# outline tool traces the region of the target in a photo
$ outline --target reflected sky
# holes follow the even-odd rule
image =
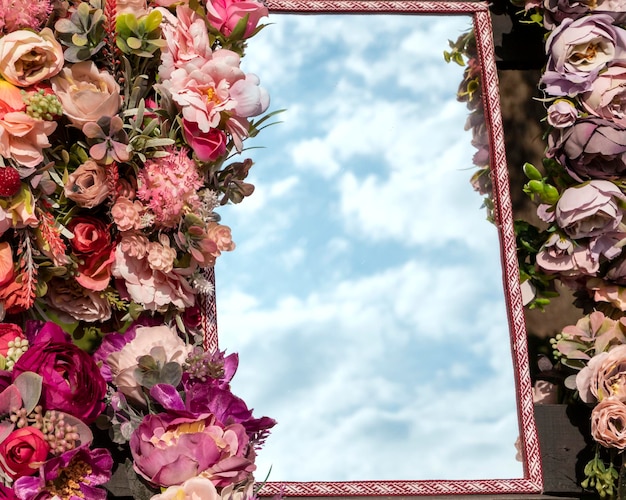
[[[513,445],[518,433],[511,359],[496,231],[486,220],[481,198],[470,187],[472,147],[464,125],[468,110],[454,99],[463,68],[442,61],[448,42],[470,27],[470,18],[398,16],[272,16],[271,25],[252,40],[242,69],[257,73],[272,96],[272,109],[288,109],[278,118],[284,122],[268,128],[246,145],[264,147],[245,152],[256,161],[250,177],[257,191],[240,205],[221,208],[222,220],[232,228],[237,251],[220,256],[216,269],[220,348],[240,353],[241,364],[232,386],[260,415],[273,416],[279,423],[257,459],[259,481],[272,466],[271,481],[510,478],[523,476]]]

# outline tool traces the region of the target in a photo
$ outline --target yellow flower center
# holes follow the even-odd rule
[[[212,102],[216,104],[220,104],[222,102],[220,98],[218,96],[214,88],[210,87],[211,88],[208,88],[206,92],[207,96],[209,102]]]
[[[162,448],[176,444],[180,436],[184,434],[199,433],[205,429],[205,425],[204,421],[195,421],[197,422],[184,423],[171,430],[164,432],[160,437],[154,436],[150,439],[151,443],[156,446]]]
[[[86,498],[80,489],[80,483],[90,484],[90,480],[86,477],[92,473],[91,466],[80,460],[73,458],[66,468],[62,469],[56,479],[46,483],[46,489],[52,496],[56,495],[63,500],[68,500],[73,496],[81,498]]]

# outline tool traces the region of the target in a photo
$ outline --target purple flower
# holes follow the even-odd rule
[[[578,113],[571,101],[563,99],[558,99],[548,108],[547,115],[547,120],[550,125],[556,128],[566,128],[572,126],[575,122],[578,116]]]
[[[607,65],[624,59],[626,44],[626,33],[623,29],[613,25],[613,18],[606,14],[594,14],[574,20],[567,18],[549,36],[546,43],[546,51],[548,55],[547,67],[540,83],[544,85],[547,93],[559,96],[574,96],[589,89],[600,71],[604,69]]]
[[[240,482],[248,477],[255,469],[248,444],[249,440],[242,425],[236,424],[225,426],[216,421],[214,415],[206,414],[196,417],[180,417],[163,413],[147,415],[130,439],[130,447],[136,472],[154,484],[166,487],[181,483],[202,473],[212,479],[217,487]],[[216,475],[215,481],[211,476]],[[225,474],[228,470],[232,474]]]
[[[599,268],[599,255],[592,252],[587,245],[575,244],[570,240],[556,233],[553,233],[536,256],[536,263],[543,270],[548,273],[557,273],[563,276],[570,277],[576,277],[582,275],[595,275]]]
[[[573,239],[587,238],[613,232],[618,228],[622,220],[623,212],[618,203],[626,201],[626,197],[614,183],[602,180],[594,180],[577,186],[566,189],[557,203],[555,213],[557,224]]]
[[[582,103],[586,111],[601,118],[611,121],[621,127],[626,127],[626,63],[613,65],[599,75],[593,83],[591,89],[582,96]]]
[[[571,127],[564,131],[555,131],[549,138],[550,146],[548,157],[555,157],[566,169],[573,178],[581,182],[587,178],[591,178],[612,180],[623,176],[626,171],[626,129],[617,128],[613,123],[599,118],[593,118],[584,120],[579,120]]]
[[[14,484],[14,490],[20,500],[45,500],[54,498],[75,499],[105,500],[107,496],[106,490],[96,487],[107,482],[110,478],[113,465],[113,461],[109,451],[105,449],[92,449],[81,447],[67,452],[44,463],[38,476],[27,476],[19,478]]]
[[[87,423],[92,423],[103,410],[105,406],[103,399],[106,393],[106,383],[91,356],[72,343],[52,340],[42,336],[18,359],[13,368],[13,376],[15,380],[21,373],[30,371],[43,376],[43,385],[41,399],[42,406],[48,410],[59,410],[74,416]]]
[[[561,22],[568,18],[575,19],[580,17],[590,11],[590,7],[592,3],[596,3],[592,0],[543,0],[544,14],[544,25],[547,29],[552,30]]]

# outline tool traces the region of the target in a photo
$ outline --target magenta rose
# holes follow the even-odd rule
[[[28,426],[14,430],[0,444],[0,466],[5,473],[14,480],[19,477],[33,475],[38,469],[40,464],[46,460],[50,447],[43,434],[39,429]]]
[[[557,96],[574,96],[589,89],[601,70],[614,61],[624,58],[626,43],[626,31],[614,25],[612,16],[604,14],[594,14],[577,19],[565,18],[560,26],[553,30],[546,42],[546,50],[548,57],[547,66],[540,83],[544,85],[546,93]]]
[[[155,485],[166,487],[179,484],[202,473],[211,478],[216,485],[224,486],[240,482],[256,469],[253,462],[245,456],[249,453],[249,441],[244,427],[240,424],[221,426],[211,414],[204,414],[194,418],[178,417],[168,414],[148,414],[131,436],[130,447],[136,472]]]
[[[268,16],[268,9],[260,2],[249,0],[206,0],[207,16],[210,24],[228,37],[237,25],[244,17],[248,17],[243,38],[249,37],[256,28],[261,18]]]
[[[43,377],[41,404],[45,409],[59,410],[74,416],[88,424],[92,423],[105,407],[104,400],[106,392],[106,383],[91,356],[72,343],[52,340],[36,342],[16,361],[13,370],[14,379],[20,374],[27,371],[35,372]]]
[[[594,180],[565,190],[557,203],[555,211],[556,222],[572,239],[576,239],[596,236],[616,230],[622,221],[623,212],[619,205],[625,201],[626,197],[616,185],[611,182],[603,180]]]
[[[573,126],[564,131],[558,131],[549,136],[549,145],[548,156],[556,158],[566,169],[573,178],[579,181],[590,178],[612,180],[623,176],[626,171],[626,129],[619,128],[612,122],[599,118],[591,118],[576,121]]]
[[[184,119],[182,120],[185,139],[200,161],[214,161],[223,155],[226,151],[227,138],[224,132],[218,129],[210,129],[208,133],[205,133],[200,130],[197,123],[188,121]]]

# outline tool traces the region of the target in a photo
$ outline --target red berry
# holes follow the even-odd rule
[[[15,168],[11,167],[0,167],[0,197],[10,197],[17,194],[20,189],[21,185],[19,173]]]

